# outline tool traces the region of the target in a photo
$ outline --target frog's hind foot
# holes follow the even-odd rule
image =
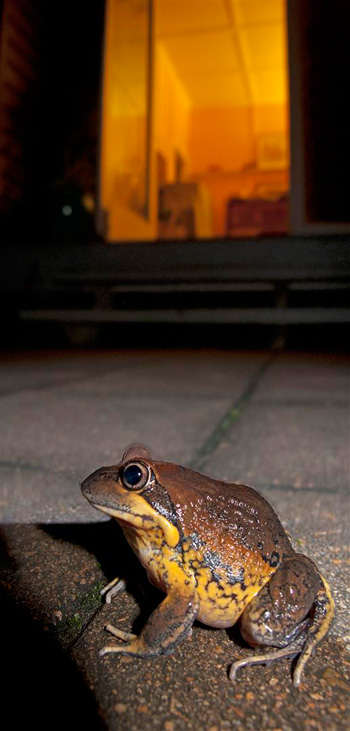
[[[241,668],[252,665],[257,665],[259,664],[266,665],[278,660],[286,658],[294,658],[299,654],[305,641],[305,637],[299,637],[287,647],[282,648],[272,652],[252,655],[234,662],[231,666],[229,673],[229,680],[236,680],[237,671]]]
[[[288,645],[285,638],[281,637],[279,641],[283,646],[273,652],[253,655],[233,663],[230,669],[229,678],[234,680],[239,669],[246,666],[258,664],[267,664],[285,658],[299,655],[293,675],[293,683],[295,687],[299,686],[304,669],[318,644],[327,634],[334,615],[334,605],[331,593],[328,585],[324,578],[319,573],[319,578],[321,585],[315,596],[310,615],[294,628],[294,640],[291,632],[289,636],[290,641]],[[278,637],[273,640],[277,646]],[[295,637],[296,631],[301,633]],[[264,638],[261,634],[262,645]],[[247,630],[247,623],[245,629]]]

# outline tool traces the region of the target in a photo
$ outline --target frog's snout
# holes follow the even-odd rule
[[[81,487],[82,493],[88,500],[92,501],[94,496],[98,492],[104,489],[103,488],[107,478],[113,478],[114,476],[111,471],[111,468],[102,467],[97,470],[90,475],[81,483]]]

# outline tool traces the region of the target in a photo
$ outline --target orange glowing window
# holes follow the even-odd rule
[[[286,19],[285,0],[199,0],[181,3],[176,0],[107,0],[102,136],[101,185],[101,205],[108,221],[105,236],[110,241],[126,240],[237,236],[287,231],[288,220],[289,166],[289,108],[287,88]],[[244,211],[240,226],[239,210]]]

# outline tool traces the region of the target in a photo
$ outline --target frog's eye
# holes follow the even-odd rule
[[[152,481],[152,475],[150,467],[143,463],[139,462],[130,462],[122,469],[121,476],[122,483],[125,487],[131,490],[138,490],[144,487]]]

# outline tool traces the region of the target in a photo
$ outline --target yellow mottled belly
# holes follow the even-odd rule
[[[197,587],[197,591],[200,601],[199,609],[197,617],[201,622],[210,626],[223,628],[231,626],[236,623],[245,608],[269,579],[269,576],[253,583],[243,589],[239,586],[223,585],[210,580],[208,575],[208,580],[205,584],[201,582],[202,576]]]
[[[245,552],[237,552],[228,571],[221,567],[214,570],[208,566],[201,552],[190,548],[185,554],[185,562],[194,576],[196,591],[200,602],[197,617],[201,622],[210,626],[223,628],[231,626],[236,622],[246,607],[268,581],[275,570],[265,563],[254,554],[249,555]],[[244,566],[244,579],[235,581],[229,580],[229,572],[239,574],[241,566]]]

